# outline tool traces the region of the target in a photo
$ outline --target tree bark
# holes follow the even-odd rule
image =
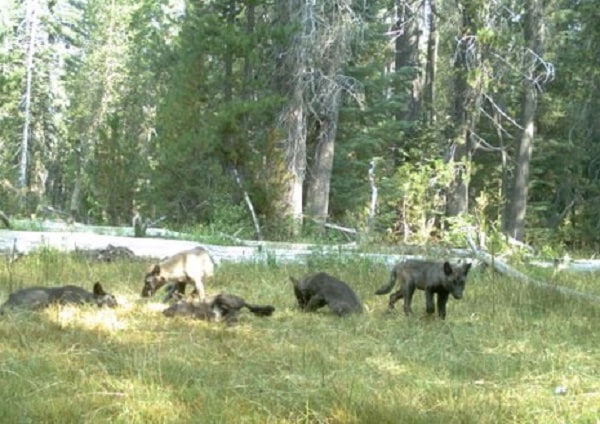
[[[283,115],[284,126],[287,130],[287,136],[285,142],[285,155],[287,171],[288,176],[285,181],[284,208],[284,214],[292,219],[292,223],[291,234],[298,235],[301,231],[303,212],[303,186],[306,173],[306,121],[305,106],[303,100],[303,96],[300,87],[296,87],[294,95],[289,106],[286,110]]]
[[[306,199],[306,205],[307,213],[319,223],[324,224],[328,216],[329,199],[331,179],[333,168],[335,140],[337,131],[340,97],[341,97],[340,88],[331,97],[331,103],[322,119],[319,122],[315,152],[315,156],[312,165],[309,170]]]
[[[468,210],[468,178],[471,149],[470,137],[476,122],[477,110],[479,99],[479,81],[470,81],[469,75],[473,72],[473,68],[479,65],[479,56],[475,42],[475,25],[473,16],[475,7],[471,0],[466,0],[460,4],[462,19],[454,66],[454,119],[454,137],[447,160],[454,166],[454,178],[448,189],[446,215],[451,216],[458,216]]]
[[[75,153],[75,179],[73,185],[73,189],[71,195],[69,207],[70,215],[74,222],[79,222],[80,216],[81,190],[82,192],[83,181],[82,156],[81,150],[78,145],[78,147]]]
[[[524,240],[530,166],[535,136],[535,119],[537,108],[537,80],[538,74],[536,70],[540,60],[542,47],[542,18],[543,12],[541,0],[527,0],[524,30],[524,38],[527,49],[524,73],[527,77],[523,80],[523,96],[521,114],[522,131],[519,142],[511,194],[506,206],[506,217],[504,221],[504,233],[520,241]]]
[[[419,12],[420,0],[396,0],[396,26],[395,30],[397,34],[395,42],[395,72],[402,75],[401,82],[406,105],[404,109],[398,110],[396,116],[399,121],[405,121],[411,128],[417,119],[421,102],[422,85],[420,77],[419,40],[422,31],[419,25]]]
[[[435,98],[435,85],[437,68],[439,35],[437,28],[437,9],[436,0],[428,0],[429,9],[427,18],[429,27],[428,30],[427,50],[425,74],[424,94],[425,112],[425,123],[429,125],[433,124],[436,119],[434,106]]]
[[[35,45],[37,33],[38,19],[37,15],[39,7],[36,0],[28,0],[26,10],[26,25],[29,39],[28,42],[26,58],[26,83],[24,97],[24,119],[23,132],[21,144],[19,166],[18,187],[22,189],[27,186],[28,178],[28,162],[31,118],[32,87],[33,73],[33,60],[35,53]]]
[[[287,2],[278,2],[279,19],[282,25],[300,25],[300,29],[294,36],[290,37],[289,44],[280,46],[277,57],[278,63],[277,83],[280,94],[289,99],[279,117],[279,125],[283,138],[281,142],[285,165],[285,176],[281,184],[282,190],[280,194],[281,205],[280,209],[284,223],[288,225],[291,235],[298,235],[301,231],[303,211],[303,187],[306,171],[306,106],[304,96],[304,80],[307,64],[308,50],[306,34],[310,33],[314,24],[312,15],[314,6],[310,1],[308,5],[300,0],[291,0]]]
[[[352,10],[352,0],[339,0],[333,5],[323,2],[314,10],[314,20],[316,25],[310,34],[310,63],[313,67],[309,88],[305,94],[311,115],[311,122],[315,123],[315,139],[313,160],[309,162],[306,196],[306,211],[315,221],[321,223],[323,232],[328,213],[331,179],[333,168],[335,140],[337,134],[339,111],[342,100],[342,91],[345,87],[346,78],[343,74],[344,66],[352,54],[350,46],[358,19]]]

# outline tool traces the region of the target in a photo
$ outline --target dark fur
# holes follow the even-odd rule
[[[224,321],[231,324],[237,321],[237,317],[242,308],[246,308],[255,315],[260,316],[271,316],[276,309],[270,305],[255,305],[249,304],[242,298],[232,294],[221,293],[207,298],[204,302],[192,303],[194,302],[181,301],[172,305],[163,311],[163,314],[168,317],[181,316],[186,316],[208,321]]]
[[[99,282],[96,282],[93,287],[93,291],[91,292],[80,287],[72,285],[53,287],[35,287],[25,288],[12,293],[0,309],[1,314],[6,308],[19,308],[32,310],[36,310],[44,308],[52,304],[94,304],[100,307],[103,306],[114,307],[118,306],[116,299],[113,295],[105,292]]]
[[[294,292],[300,309],[307,312],[311,312],[327,305],[333,313],[342,316],[351,313],[358,313],[362,312],[362,305],[358,296],[348,284],[324,272],[308,275],[301,280],[290,277],[293,284]]]
[[[404,311],[407,315],[412,312],[411,307],[412,297],[416,289],[424,290],[426,298],[426,311],[430,314],[435,313],[434,295],[437,295],[437,307],[439,318],[446,319],[446,304],[450,294],[456,299],[461,299],[464,292],[467,275],[471,267],[470,263],[452,266],[449,262],[439,262],[415,260],[408,260],[395,265],[392,270],[388,283],[377,290],[375,294],[380,295],[389,293],[395,284],[399,281],[399,290],[389,296],[389,309],[393,309],[395,304],[400,298],[404,298]]]

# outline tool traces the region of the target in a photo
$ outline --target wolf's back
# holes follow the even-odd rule
[[[8,299],[6,301],[0,308],[0,313],[1,313],[10,308],[16,308],[31,309],[31,310],[44,308],[53,301],[47,288],[33,287],[19,290],[10,294]]]

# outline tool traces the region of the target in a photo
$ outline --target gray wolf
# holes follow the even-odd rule
[[[0,313],[9,308],[19,308],[33,310],[42,309],[52,304],[94,304],[98,306],[114,307],[118,306],[116,299],[112,294],[106,293],[100,283],[96,282],[93,287],[93,291],[91,292],[75,285],[71,285],[52,287],[30,287],[19,290],[10,294],[8,299],[0,308]]]
[[[437,295],[437,310],[440,318],[445,319],[446,315],[446,305],[450,294],[456,299],[462,299],[467,275],[471,267],[470,263],[459,265],[452,265],[448,262],[442,262],[415,260],[408,260],[397,264],[393,267],[388,283],[376,291],[377,296],[389,293],[398,281],[400,290],[391,294],[389,300],[389,309],[393,309],[395,304],[400,298],[404,298],[404,311],[406,315],[410,314],[412,297],[416,289],[425,291],[427,313],[431,314],[435,312],[434,295]]]
[[[307,312],[311,312],[327,305],[331,311],[339,316],[341,316],[351,313],[358,313],[362,312],[362,305],[360,299],[351,287],[346,283],[324,272],[317,272],[319,273],[306,275],[300,280],[290,276],[290,280],[292,281],[295,295],[300,309]]]
[[[204,300],[205,296],[204,281],[214,275],[214,262],[209,253],[204,247],[196,247],[176,254],[150,266],[144,278],[144,285],[141,294],[142,297],[150,297],[159,289],[169,283],[168,293],[166,299],[167,300],[171,299],[176,293],[180,295],[184,294],[186,285],[190,284],[194,286],[194,291],[199,295],[200,300]]]
[[[237,321],[237,317],[242,308],[246,307],[249,311],[258,316],[271,316],[276,309],[270,305],[255,305],[249,304],[242,298],[232,294],[220,293],[216,295],[211,296],[204,301],[197,303],[186,301],[181,301],[172,305],[163,311],[163,314],[168,317],[181,316],[187,316],[208,321],[224,321],[231,325]]]

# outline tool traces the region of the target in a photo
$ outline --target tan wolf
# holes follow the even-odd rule
[[[199,246],[194,248],[180,252],[176,254],[150,266],[145,276],[143,288],[141,294],[142,298],[151,296],[159,289],[166,284],[170,284],[166,300],[172,298],[175,294],[184,295],[186,284],[192,284],[201,300],[205,299],[204,281],[214,275],[214,262],[208,251],[204,248]]]
[[[456,299],[461,299],[464,292],[467,275],[471,267],[471,262],[460,265],[452,265],[448,262],[441,262],[417,260],[408,260],[398,263],[393,267],[388,283],[377,290],[375,294],[380,295],[389,293],[395,284],[399,281],[399,290],[391,294],[389,300],[389,308],[393,309],[395,304],[400,298],[404,298],[404,311],[407,315],[411,313],[411,305],[412,297],[416,289],[424,290],[426,298],[426,311],[430,314],[435,312],[434,297],[437,293],[437,309],[439,317],[445,320],[446,314],[446,304],[450,294]]]

